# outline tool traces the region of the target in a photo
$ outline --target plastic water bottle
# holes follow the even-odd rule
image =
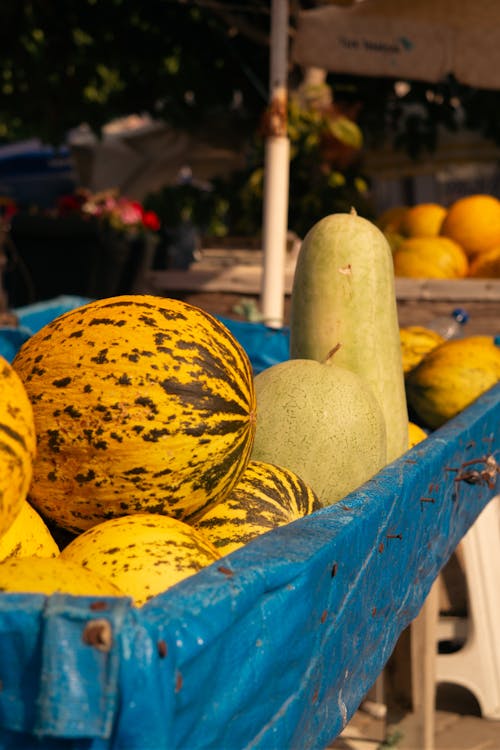
[[[452,311],[451,315],[441,316],[434,318],[431,322],[426,324],[426,327],[440,334],[443,338],[448,339],[460,338],[463,334],[463,328],[468,320],[468,313],[462,308],[457,308]]]

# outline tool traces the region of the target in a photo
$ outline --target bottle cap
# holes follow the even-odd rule
[[[466,310],[462,308],[457,308],[453,310],[452,315],[454,319],[458,322],[462,324],[464,324],[468,321],[469,317],[469,316]]]

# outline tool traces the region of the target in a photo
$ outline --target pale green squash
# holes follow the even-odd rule
[[[295,359],[276,364],[258,374],[254,380],[257,403],[257,427],[251,456],[253,460],[269,462],[293,471],[313,489],[322,505],[329,505],[339,500],[369,479],[386,464],[386,431],[384,418],[380,407],[370,388],[361,377],[344,368],[307,359]]]
[[[290,319],[290,354],[293,359],[307,358],[322,362],[333,347],[339,345],[334,364],[348,369],[362,377],[372,389],[380,404],[387,426],[387,460],[392,461],[408,449],[408,420],[391,249],[383,233],[372,223],[354,213],[328,215],[314,225],[305,237],[298,256],[292,289]]]

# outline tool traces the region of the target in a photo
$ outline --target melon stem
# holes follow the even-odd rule
[[[333,358],[336,352],[340,349],[341,345],[339,341],[328,353],[326,357],[323,361],[323,364],[329,364],[330,362]]]

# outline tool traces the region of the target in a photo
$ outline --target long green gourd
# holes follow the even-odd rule
[[[299,253],[292,287],[290,321],[290,356],[294,359],[304,358],[324,361],[332,347],[339,345],[334,363],[360,375],[369,383],[380,404],[387,426],[387,461],[393,461],[408,449],[408,420],[391,249],[384,235],[373,223],[351,212],[331,214],[318,221],[305,236]]]

